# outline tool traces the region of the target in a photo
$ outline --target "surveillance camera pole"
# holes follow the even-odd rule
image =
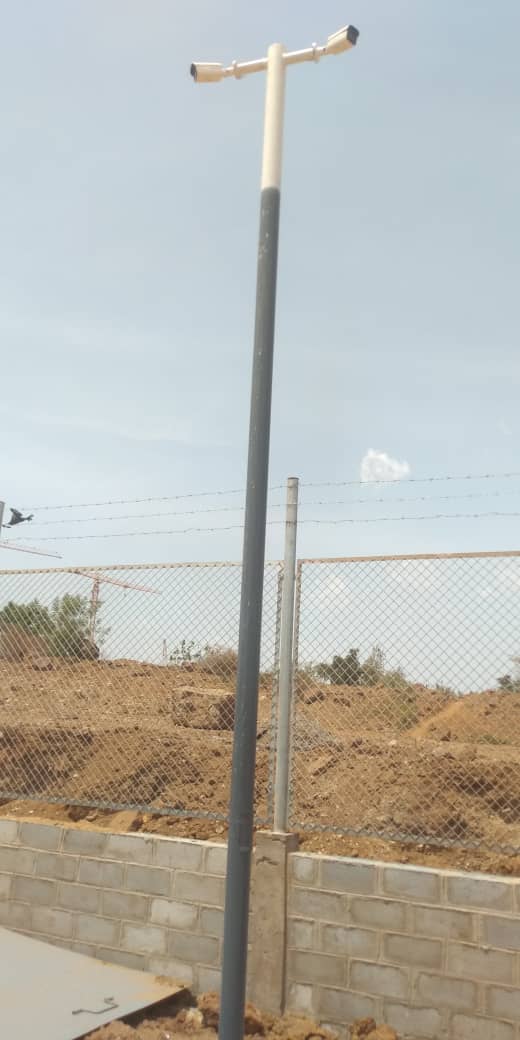
[[[254,788],[265,547],[274,338],[282,158],[282,147],[286,66],[307,61],[317,61],[324,55],[341,53],[355,45],[359,32],[349,25],[328,38],[327,44],[289,53],[278,43],[270,46],[267,57],[247,63],[234,63],[227,68],[217,64],[192,64],[191,73],[196,82],[215,82],[227,77],[238,77],[258,71],[267,71],[254,343],[239,636],[226,886],[221,1006],[219,1040],[242,1040],[245,1008],[250,880],[254,815]]]

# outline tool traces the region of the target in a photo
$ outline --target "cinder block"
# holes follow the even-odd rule
[[[12,884],[12,896],[14,900],[18,900],[32,904],[38,904],[51,906],[55,904],[57,887],[55,882],[35,878],[14,876]]]
[[[28,932],[31,930],[31,907],[25,903],[18,903],[13,900],[0,902],[0,925],[14,929],[22,929]]]
[[[223,938],[224,924],[224,916],[223,911],[215,908],[210,908],[202,907],[200,911],[200,929],[202,934],[219,938]]]
[[[490,946],[505,949],[520,951],[520,924],[517,918],[511,918],[486,915],[482,917],[482,935],[484,943]]]
[[[160,866],[172,869],[192,870],[197,871],[201,869],[203,856],[203,846],[200,842],[166,838],[157,838],[155,845],[155,863]]]
[[[350,906],[350,918],[352,922],[373,928],[384,930],[391,929],[403,932],[406,928],[406,903],[390,900],[357,897],[352,899]]]
[[[292,886],[289,891],[289,912],[293,915],[301,917],[311,917],[317,920],[342,923],[346,921],[348,916],[347,909],[347,900],[345,896]]]
[[[426,1040],[436,1040],[443,1035],[443,1016],[437,1008],[415,1008],[408,1005],[385,1001],[384,1021],[391,1027],[397,1031],[399,1035],[405,1038],[410,1037],[420,1037]]]
[[[31,927],[34,932],[42,933],[49,937],[54,936],[58,936],[64,938],[71,938],[73,931],[73,915],[69,912],[49,907],[33,907],[31,910]]]
[[[75,853],[93,857],[101,855],[104,851],[107,838],[107,834],[103,832],[71,828],[67,828],[64,832],[63,841],[63,852]]]
[[[227,846],[223,845],[213,845],[206,850],[204,869],[209,875],[225,875],[227,867]]]
[[[105,852],[105,858],[112,860],[123,861],[129,863],[150,865],[154,858],[154,847],[156,839],[133,834],[109,834],[106,845]]]
[[[363,959],[377,959],[379,937],[376,931],[340,926],[326,925],[321,928],[321,948],[324,952]]]
[[[520,1021],[520,990],[518,987],[510,989],[503,987],[491,986],[486,989],[486,1012],[491,1015],[501,1019]]]
[[[148,969],[148,959],[146,955],[142,954],[141,955],[117,949],[99,947],[96,951],[95,955],[97,959],[103,960],[107,963],[119,964],[132,969],[144,971]]]
[[[144,921],[148,918],[150,899],[142,895],[124,893],[120,892],[104,891],[102,898],[102,909],[105,916],[112,917],[119,919],[124,919]]]
[[[154,954],[166,954],[167,950],[167,931],[163,928],[150,925],[143,925],[123,923],[121,935],[121,947],[132,952]]]
[[[118,945],[120,926],[118,922],[98,916],[94,916],[79,914],[76,919],[75,934],[77,939],[97,945],[102,945],[108,947],[117,947]]]
[[[10,895],[11,879],[10,875],[0,875],[0,901],[8,899]]]
[[[393,866],[382,868],[381,873],[381,880],[382,892],[387,895],[405,899],[437,904],[440,900],[441,887],[440,874],[427,869]]]
[[[417,978],[415,986],[416,1001],[420,1004],[431,1005],[441,1008],[460,1010],[473,1010],[477,1007],[478,994],[477,985],[472,981],[446,977],[442,975],[438,975],[421,972]]]
[[[49,944],[62,949],[67,950],[74,950],[74,945],[73,941],[61,939],[54,937],[49,936],[44,940]],[[84,952],[79,950],[75,952]]]
[[[380,1022],[382,1016],[381,1001],[373,996],[357,994],[345,989],[337,989],[325,988],[319,991],[318,1002],[318,1016],[322,1019],[326,1017],[334,1022],[349,1023],[356,1019],[372,1017]]]
[[[0,871],[12,874],[16,873],[18,874],[33,875],[36,858],[36,852],[17,846],[2,846],[0,849]]]
[[[74,881],[77,875],[79,861],[78,857],[70,856],[47,852],[38,852],[36,858],[36,876],[67,881]]]
[[[383,958],[394,963],[441,969],[442,965],[443,944],[440,940],[417,938],[406,935],[392,934],[385,934],[383,938]]]
[[[295,950],[289,950],[287,960],[288,967],[287,972],[288,978],[292,981],[313,983],[314,984],[334,985],[341,986],[346,982],[346,962],[344,957],[331,956],[326,954]]]
[[[288,987],[287,996],[287,1011],[314,1017],[317,1013],[317,990],[311,985],[307,985],[299,983],[290,983]]]
[[[477,915],[462,911],[422,906],[413,906],[412,911],[412,929],[417,935],[473,941],[477,934]]]
[[[193,986],[195,975],[195,970],[193,965],[188,964],[178,961],[173,958],[153,955],[148,958],[147,970],[161,976],[166,976],[173,979],[186,986]]]
[[[365,993],[390,997],[407,997],[409,981],[409,974],[406,969],[368,962],[352,961],[350,965],[350,987],[355,990],[359,990]]]
[[[101,892],[97,889],[72,883],[61,882],[58,886],[57,902],[59,906],[88,913],[95,913],[99,912],[101,899]]]
[[[449,942],[447,956],[447,968],[449,973],[468,978],[508,984],[514,981],[515,954],[509,952],[487,949],[474,945]]]
[[[103,860],[87,859],[82,858],[80,862],[78,879],[80,883],[95,885],[104,888],[111,888],[122,889],[124,886],[124,865],[121,863]]]
[[[93,945],[73,940],[69,943],[69,948],[74,952],[81,954],[85,956],[94,957],[96,956],[96,947]]]
[[[126,889],[133,891],[156,895],[169,895],[171,886],[171,875],[168,870],[152,867],[128,865],[126,872]]]
[[[18,821],[9,819],[2,819],[0,822],[0,845],[18,844],[19,836],[19,825]]]
[[[54,852],[60,849],[63,833],[63,828],[50,824],[46,824],[27,822],[20,822],[20,844],[34,849]],[[1,828],[0,830],[0,842],[1,840]]]
[[[200,993],[212,991],[220,992],[221,986],[221,973],[219,970],[203,966],[205,967],[199,967],[196,971],[196,992]]]
[[[175,873],[174,882],[174,895],[181,900],[192,901],[219,907],[224,907],[224,878],[207,875],[186,873],[181,871]]]
[[[168,938],[168,953],[175,958],[186,962],[216,966],[220,964],[220,941],[216,938],[206,937],[182,932],[170,931]]]
[[[173,900],[153,899],[151,903],[150,918],[151,922],[165,926],[172,927],[180,930],[185,929],[192,930],[196,928],[198,913],[198,906],[179,902]]]
[[[457,1014],[453,1016],[451,1027],[451,1040],[515,1040],[515,1026],[509,1023],[494,1021],[487,1018]]]
[[[468,875],[464,876],[447,876],[447,903],[461,907],[471,907],[490,910],[512,912],[514,908],[514,882],[501,881],[475,875]]]
[[[294,853],[289,856],[289,875],[295,883],[305,885],[312,885],[316,883],[318,875],[319,861],[319,856],[315,855],[309,855],[298,853]]]
[[[312,921],[304,920],[293,918],[289,918],[287,925],[287,941],[288,947],[305,950],[313,949],[318,945],[316,941],[316,924]],[[324,951],[327,952],[338,952],[336,951]]]
[[[367,861],[350,861],[346,859],[330,859],[322,859],[320,874],[320,887],[325,890],[357,894],[372,894],[376,891],[377,869],[375,865]]]

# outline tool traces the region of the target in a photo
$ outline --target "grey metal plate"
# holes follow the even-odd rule
[[[113,1020],[182,992],[184,987],[171,980],[118,966],[58,948],[46,943],[0,928],[0,1036],[20,1040],[74,1040]]]

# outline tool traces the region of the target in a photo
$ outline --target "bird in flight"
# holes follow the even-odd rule
[[[3,526],[8,527],[13,527],[23,522],[27,521],[31,521],[33,518],[33,514],[23,516],[21,512],[15,508],[11,508],[11,519],[9,523]]]

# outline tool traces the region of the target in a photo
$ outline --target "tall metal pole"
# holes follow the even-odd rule
[[[234,737],[230,804],[220,1027],[219,1040],[242,1040],[245,1008],[250,879],[253,836],[255,762],[264,570],[276,293],[285,81],[284,47],[274,43],[268,51],[256,306],[243,559]]]
[[[298,497],[298,478],[289,478],[287,486],[287,508],[285,534],[284,578],[282,593],[278,703],[275,776],[274,813],[274,832],[286,832],[288,824],[288,794],[291,708],[292,696],[294,611]]]

